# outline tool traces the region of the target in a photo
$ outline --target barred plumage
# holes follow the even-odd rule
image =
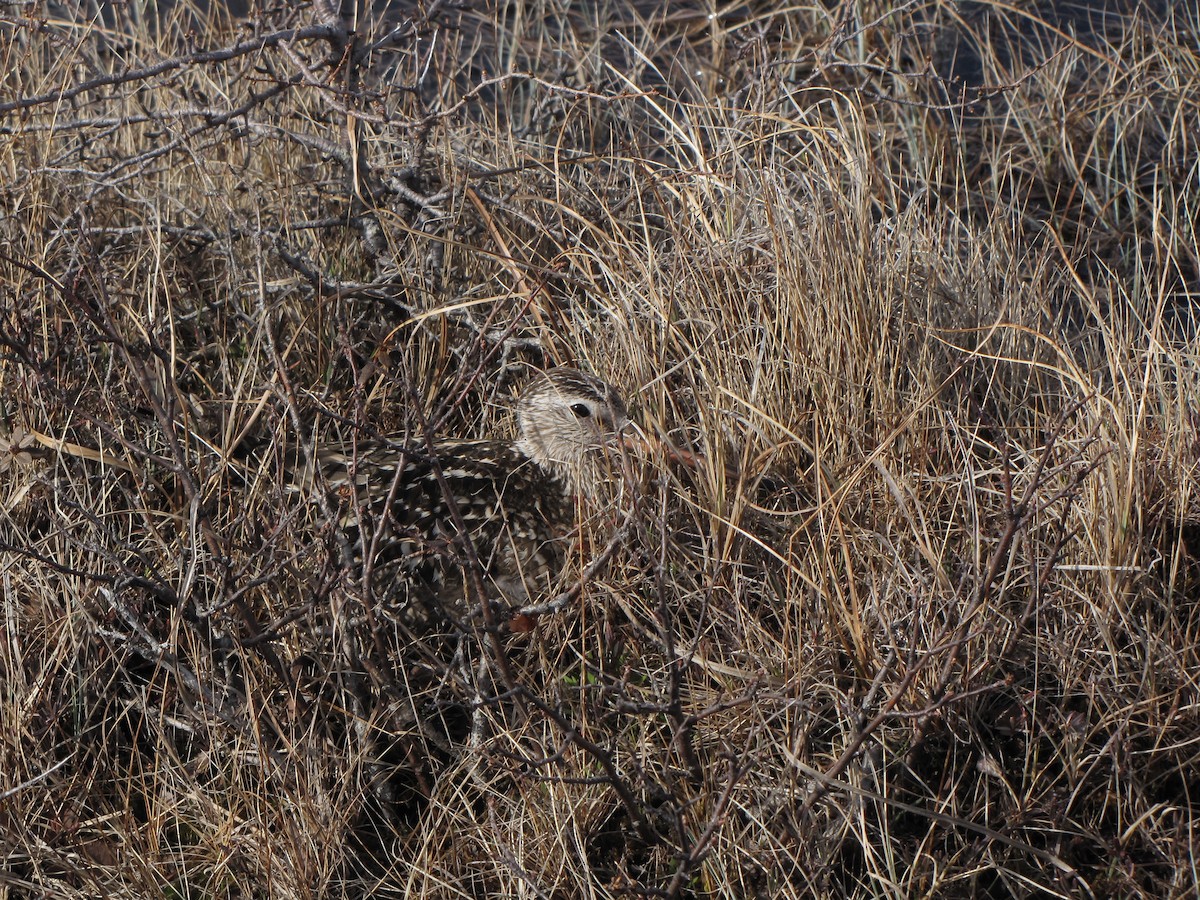
[[[456,441],[437,444],[433,455],[388,444],[359,445],[353,455],[334,449],[321,449],[316,456],[326,484],[341,502],[343,530],[350,536],[360,566],[373,537],[372,582],[380,592],[405,602],[419,618],[422,609],[460,614],[471,597],[468,546],[474,551],[488,593],[518,604],[549,590],[561,566],[565,541],[575,521],[577,503],[596,504],[610,496],[616,480],[612,452],[628,422],[625,405],[612,386],[580,371],[559,367],[533,377],[517,403],[518,441]],[[460,520],[470,544],[460,533]]]

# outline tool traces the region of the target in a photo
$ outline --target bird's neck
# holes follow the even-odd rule
[[[614,473],[613,462],[604,453],[580,449],[569,453],[561,452],[554,454],[550,450],[523,437],[515,446],[548,476],[560,482],[568,493],[586,500],[596,500],[608,497],[619,479]]]

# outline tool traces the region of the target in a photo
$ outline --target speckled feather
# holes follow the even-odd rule
[[[459,616],[465,609],[468,561],[456,536],[455,516],[435,468],[439,467],[477,557],[488,593],[519,604],[550,589],[560,570],[579,504],[598,499],[614,476],[607,451],[628,421],[624,404],[611,386],[576,370],[558,369],[536,376],[522,394],[517,407],[519,441],[451,441],[435,446],[435,460],[424,453],[387,444],[359,444],[354,455],[332,448],[319,449],[316,460],[342,514],[341,523],[361,566],[364,539],[380,532],[371,572],[376,591],[409,607],[410,620],[441,611]]]

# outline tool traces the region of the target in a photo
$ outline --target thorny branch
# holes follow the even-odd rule
[[[1023,613],[1006,642],[1004,652],[991,665],[998,668],[1035,610],[1038,598],[1070,534],[1063,525],[1082,481],[1098,466],[1102,456],[1087,461],[1086,456],[1091,440],[1075,450],[1067,462],[1052,465],[1058,440],[1069,421],[1091,398],[1084,397],[1062,412],[1057,427],[1047,436],[1024,492],[1018,501],[1013,498],[1011,462],[1006,447],[1004,475],[1006,506],[1006,524],[972,592],[972,599],[963,611],[958,624],[946,640],[917,657],[909,659],[904,675],[875,715],[863,721],[836,761],[812,785],[802,807],[802,816],[810,813],[875,732],[893,717],[910,715],[896,712],[895,707],[912,688],[918,675],[941,654],[946,654],[941,671],[930,694],[930,700],[917,716],[916,732],[909,751],[910,760],[922,743],[926,727],[934,712],[951,702],[964,699],[979,692],[969,688],[951,695],[948,690],[960,653],[974,635],[970,629],[979,612],[989,601],[993,587],[1008,563],[1016,538],[1031,525],[1037,515],[1060,503],[1059,535],[1042,569]],[[874,678],[864,711],[897,660],[894,650]],[[1064,470],[1070,471],[1067,485],[1046,498],[1043,494],[1050,480]]]

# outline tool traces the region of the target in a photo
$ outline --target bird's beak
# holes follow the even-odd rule
[[[621,446],[627,449],[638,451],[674,461],[695,470],[702,464],[704,457],[700,454],[677,447],[665,440],[654,435],[646,433],[634,423],[630,423],[620,438]]]
[[[617,434],[620,445],[629,450],[639,450],[646,451],[651,449],[656,442],[652,442],[642,430],[634,423],[627,420]]]

